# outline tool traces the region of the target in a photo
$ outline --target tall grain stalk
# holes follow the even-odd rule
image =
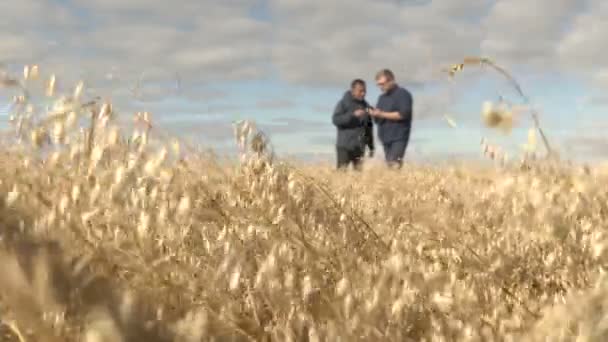
[[[530,113],[536,129],[539,133],[549,156],[553,155],[553,151],[545,134],[539,123],[538,113],[531,105],[529,97],[524,93],[521,86],[509,72],[504,68],[487,58],[473,57],[465,57],[463,62],[452,66],[448,72],[451,78],[454,76],[456,72],[461,71],[465,65],[469,65],[488,66],[506,78],[511,85],[522,99],[526,105],[530,107]]]

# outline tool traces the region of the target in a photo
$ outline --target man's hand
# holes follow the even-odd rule
[[[365,115],[366,114],[365,110],[361,109],[358,109],[354,111],[354,115],[357,117],[361,117]]]
[[[382,111],[379,109],[375,108],[370,111],[370,115],[373,117],[382,117]]]

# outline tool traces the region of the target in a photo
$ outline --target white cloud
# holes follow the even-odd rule
[[[357,0],[181,0],[177,2],[154,0],[70,0],[67,4],[51,1],[22,0],[0,2],[0,11],[3,19],[0,23],[0,61],[40,62],[45,69],[57,72],[67,84],[84,77],[92,87],[123,98],[129,95],[128,90],[145,71],[149,96],[160,96],[165,90],[153,86],[152,82],[173,82],[176,72],[180,74],[185,89],[188,84],[267,77],[276,72],[284,80],[297,84],[343,86],[356,77],[371,80],[378,69],[385,67],[393,69],[402,85],[420,84],[438,79],[440,67],[459,61],[465,56],[482,54],[509,66],[530,66],[547,71],[557,68],[582,75],[599,87],[608,87],[608,63],[601,50],[608,42],[608,4],[602,0],[589,0],[586,7],[574,0],[451,0],[447,1]],[[415,92],[416,112],[422,115],[441,115],[447,104],[425,91]],[[252,17],[251,8],[263,2],[267,5],[272,20],[266,21]],[[197,99],[197,94],[190,94],[188,98]]]
[[[556,50],[563,33],[563,29],[572,18],[578,6],[577,1],[567,0],[539,0],[535,1],[521,0],[504,0],[497,1],[483,21],[483,26],[486,33],[484,38],[481,42],[481,49],[484,54],[503,61],[512,65],[517,64],[531,65],[535,67],[554,67]]]
[[[273,98],[266,100],[260,100],[256,102],[256,107],[263,110],[283,110],[292,108],[297,104],[293,100],[285,98]]]
[[[302,1],[270,0],[271,6],[277,19],[277,26],[273,48],[273,61],[284,78],[293,82],[311,84],[343,84],[357,75],[370,79],[378,69],[385,67],[393,69],[402,83],[412,82],[417,83],[436,79],[442,66],[460,61],[465,56],[479,54],[483,34],[479,23],[489,8],[489,1],[482,0],[425,1],[421,2],[364,0],[327,2],[322,0]]]
[[[5,29],[0,35],[0,61],[27,63],[36,62],[41,64],[44,70],[57,73],[64,83],[73,83],[84,77],[90,85],[107,94],[126,94],[126,87],[132,87],[144,72],[147,80],[173,82],[175,72],[180,73],[184,83],[256,78],[266,75],[268,68],[270,27],[268,23],[253,19],[248,15],[253,2],[243,0],[209,1],[181,0],[177,3],[153,0],[118,1],[114,0],[86,0],[64,5],[49,1],[35,1],[25,0],[18,3],[6,2],[0,3],[0,12],[11,24],[0,23]],[[112,74],[111,81],[107,75]]]
[[[569,70],[577,71],[587,75],[598,85],[604,87],[608,87],[608,60],[605,55],[604,47],[608,45],[608,22],[605,20],[608,15],[608,2],[595,0],[588,2],[587,10],[576,17],[570,30],[565,35],[558,48],[558,56],[563,66]]]
[[[37,50],[37,46],[32,46],[28,44],[28,41],[25,37],[10,33],[4,32],[0,32],[0,57],[0,62],[11,63],[15,60],[20,58],[26,53],[31,52]]]
[[[356,76],[368,78],[377,70],[384,67],[390,67],[404,80],[418,80],[421,68],[428,59],[430,44],[419,36],[409,34],[405,24],[398,20],[399,12],[406,10],[394,3],[365,0],[335,1],[329,2],[321,0],[300,1],[270,0],[270,5],[276,18],[275,43],[272,48],[273,60],[282,77],[292,82],[311,84],[344,84]]]
[[[346,0],[328,2],[321,0],[300,1],[288,0],[270,0],[270,6],[276,18],[272,60],[282,76],[291,82],[315,85],[323,84],[338,85],[360,75],[369,79],[381,67],[393,68],[402,82],[426,82],[437,78],[439,68],[470,55],[482,55],[487,56],[506,66],[530,67],[541,73],[563,67],[558,57],[563,38],[568,35],[568,30],[575,32],[585,20],[589,28],[593,26],[587,19],[573,20],[583,8],[580,2],[568,0],[541,0],[532,2],[525,0],[482,0],[424,1],[410,2],[406,1]],[[605,15],[595,11],[592,16],[599,22]],[[598,44],[592,49],[582,50],[597,56],[593,49],[606,44]],[[595,32],[601,35],[608,30],[595,27]]]

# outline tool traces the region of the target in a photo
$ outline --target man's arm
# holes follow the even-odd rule
[[[339,128],[348,128],[357,127],[360,123],[360,119],[350,112],[346,110],[341,100],[339,101],[335,108],[332,118],[332,121],[335,126]]]
[[[380,110],[377,109],[380,107],[380,100],[377,101],[375,109],[374,107],[370,107],[368,114],[371,116],[373,124],[374,123],[379,124],[382,118],[375,115],[376,112]]]
[[[385,119],[389,120],[398,121],[402,120],[403,118],[400,113],[400,112],[397,111],[393,112],[387,112],[379,111],[376,117]]]

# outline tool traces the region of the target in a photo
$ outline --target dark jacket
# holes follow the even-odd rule
[[[412,96],[409,91],[401,87],[396,86],[387,93],[381,95],[378,100],[377,108],[386,112],[400,112],[401,120],[392,120],[381,118],[375,118],[374,120],[378,127],[378,138],[384,143],[389,143],[401,140],[408,140],[412,122],[412,113],[413,101]]]
[[[369,107],[368,103],[364,100],[358,100],[353,98],[350,91],[346,91],[342,98],[336,105],[332,118],[332,122],[337,128],[337,140],[336,145],[343,148],[352,149],[360,148],[363,149],[368,146],[370,150],[374,151],[373,126],[373,122],[370,116],[366,114],[360,118],[354,115],[355,110],[360,109],[364,110]]]

